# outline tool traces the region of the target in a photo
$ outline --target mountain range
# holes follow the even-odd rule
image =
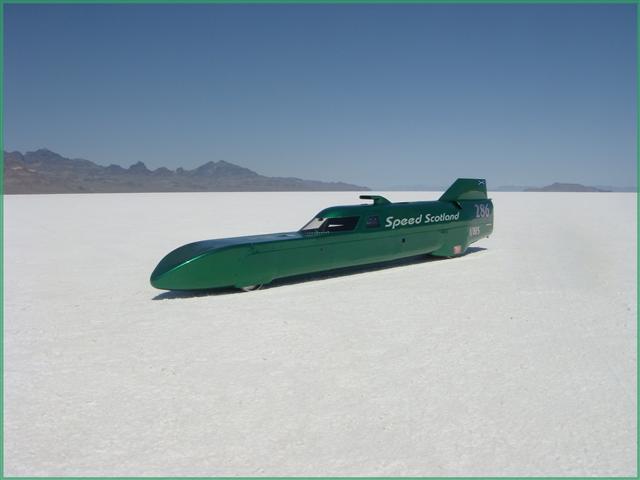
[[[287,177],[270,177],[261,175],[249,169],[221,160],[216,162],[211,161],[191,170],[180,168],[173,170],[163,167],[150,171],[143,162],[138,162],[127,168],[113,164],[105,167],[84,159],[70,159],[44,148],[24,153],[18,152],[4,152],[4,194],[57,193],[122,193],[147,192],[241,191],[369,191],[368,187],[339,182],[326,182]],[[544,187],[500,186],[489,189],[493,191],[584,192],[604,192],[608,191],[631,192],[637,191],[636,187],[623,188],[598,185],[594,187],[571,183],[556,183]],[[399,186],[379,186],[377,190],[430,191],[444,191],[448,186],[430,185],[403,185]]]
[[[113,164],[105,167],[84,159],[69,159],[47,149],[41,149],[31,152],[4,152],[4,194],[57,193],[106,193],[161,192],[226,191],[368,191],[367,187],[340,182],[326,182],[287,177],[266,177],[246,168],[221,160],[216,162],[210,161],[192,170],[177,167],[176,171],[163,167],[150,171],[143,162],[138,162],[128,168]]]

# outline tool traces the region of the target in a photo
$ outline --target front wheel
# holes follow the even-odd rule
[[[239,287],[241,291],[248,292],[261,289],[264,284],[258,284],[254,285],[250,285],[242,287]]]

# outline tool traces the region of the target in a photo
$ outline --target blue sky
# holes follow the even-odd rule
[[[101,164],[145,162],[149,167],[191,168],[211,160],[226,160],[268,175],[344,181],[371,186],[419,184],[446,185],[459,176],[487,178],[489,185],[539,185],[560,181],[619,186],[636,185],[636,5],[421,5],[4,5],[4,149],[25,151],[45,147],[70,157],[86,158]]]

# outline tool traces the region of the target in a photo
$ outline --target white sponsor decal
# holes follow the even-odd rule
[[[395,218],[392,216],[387,217],[385,221],[385,227],[388,228],[394,229],[400,226],[414,225],[443,222],[457,220],[460,218],[460,211],[455,214],[442,213],[438,215],[433,215],[429,213],[425,214],[421,214],[416,217]]]
[[[454,215],[448,214],[443,213],[439,215],[434,216],[430,214],[426,214],[425,217],[425,223],[429,223],[447,221],[458,220],[460,216],[460,212],[458,212]]]

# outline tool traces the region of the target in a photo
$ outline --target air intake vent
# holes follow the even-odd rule
[[[389,200],[381,196],[375,195],[360,195],[359,199],[372,200],[373,200],[373,204],[376,205],[386,205],[391,203]]]

